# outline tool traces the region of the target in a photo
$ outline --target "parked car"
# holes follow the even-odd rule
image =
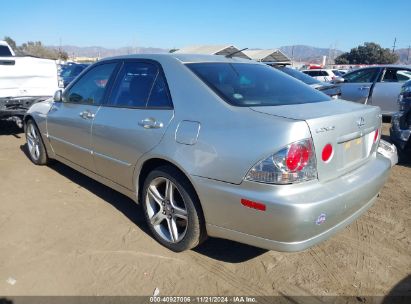
[[[90,65],[88,64],[71,64],[65,66],[61,69],[60,76],[60,83],[62,83],[61,87],[65,88],[72,81],[85,69]]]
[[[165,54],[149,55],[145,54],[104,59],[87,69],[62,92],[58,90],[53,99],[33,105],[25,117],[25,129],[29,154],[33,164],[44,165],[51,159],[56,159],[97,180],[141,203],[148,227],[157,241],[175,252],[195,247],[209,236],[224,238],[264,248],[285,251],[299,251],[323,241],[353,221],[374,203],[390,172],[391,161],[376,152],[380,137],[381,117],[379,108],[345,101],[333,100],[326,95],[264,64],[242,59],[212,55]]]
[[[390,135],[391,141],[395,143],[400,153],[400,158],[410,158],[411,154],[411,80],[403,84],[401,91],[398,98],[398,111],[392,117],[392,124],[390,130]]]
[[[310,69],[308,70],[303,70],[302,72],[318,80],[326,82],[330,82],[340,76],[338,75],[337,75],[330,69]]]
[[[307,84],[313,88],[318,90],[326,94],[331,97],[331,98],[336,99],[341,95],[341,91],[339,87],[337,85],[320,81],[310,76],[295,69],[282,65],[274,65],[274,67],[283,72]]]
[[[7,120],[15,122],[19,128],[23,127],[23,118],[28,108],[35,103],[52,97],[58,86],[58,77],[56,61],[47,59],[37,58],[30,56],[16,56],[11,48],[6,41],[0,41],[0,120]]]
[[[341,92],[341,98],[347,100],[378,106],[380,107],[383,115],[390,116],[397,111],[397,100],[402,84],[411,78],[411,67],[407,66],[391,65],[386,65],[382,66],[375,66],[359,69],[346,74],[340,79],[338,79],[334,82],[340,82]]]

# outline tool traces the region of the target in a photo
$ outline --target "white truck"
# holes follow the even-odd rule
[[[5,119],[14,121],[20,127],[22,127],[22,119],[26,111],[32,104],[52,97],[58,88],[58,70],[57,63],[53,60],[39,58],[27,56],[16,56],[10,46],[4,41],[0,41],[0,120]]]

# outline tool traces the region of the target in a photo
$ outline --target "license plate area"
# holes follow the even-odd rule
[[[345,168],[354,164],[368,157],[369,152],[367,148],[366,139],[365,137],[358,137],[360,138],[353,139],[339,144],[339,150],[341,158],[341,167]]]

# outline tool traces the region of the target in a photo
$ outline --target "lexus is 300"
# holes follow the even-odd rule
[[[136,55],[104,59],[89,67],[62,92],[57,90],[54,99],[32,105],[25,118],[25,128],[30,158],[35,164],[44,165],[51,159],[58,160],[124,194],[141,204],[148,226],[156,240],[173,251],[181,251],[195,247],[209,236],[229,239],[269,249],[284,251],[299,251],[318,243],[353,221],[373,204],[390,171],[390,161],[376,152],[380,138],[381,117],[379,108],[340,100],[331,100],[328,96],[269,66],[243,59],[220,56],[177,54]]]

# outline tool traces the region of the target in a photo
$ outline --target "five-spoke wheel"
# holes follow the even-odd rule
[[[28,150],[29,150],[29,156],[32,162],[38,165],[44,165],[48,162],[47,154],[38,129],[34,121],[30,119],[26,124],[26,131],[25,131]]]
[[[153,234],[158,241],[170,249],[176,251],[181,251],[193,248],[203,241],[205,237],[204,219],[200,205],[193,189],[191,185],[183,174],[175,168],[166,166],[155,169],[149,173],[145,181],[143,189],[142,202],[147,222]]]
[[[188,220],[186,207],[183,199],[180,193],[172,181],[164,177],[159,177],[152,180],[148,188],[147,194],[145,201],[147,212],[151,223],[158,234],[160,236],[165,240],[172,243],[178,243],[186,234]]]

